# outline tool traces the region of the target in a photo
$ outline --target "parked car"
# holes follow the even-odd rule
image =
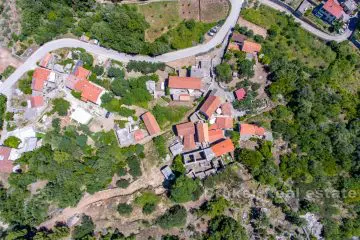
[[[111,113],[109,112],[107,112],[105,116],[105,118],[109,118]]]
[[[210,31],[208,33],[209,36],[214,36],[216,34]]]

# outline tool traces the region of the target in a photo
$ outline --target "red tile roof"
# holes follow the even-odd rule
[[[184,123],[176,125],[177,135],[179,136],[194,135],[195,133],[195,127],[193,123],[191,122],[188,122]]]
[[[87,80],[80,80],[75,84],[74,89],[75,91],[81,92],[81,99],[86,102],[89,101],[94,102],[92,103],[97,103],[98,100],[103,90],[102,88],[94,84]]]
[[[219,140],[224,138],[224,133],[222,129],[217,129],[213,130],[209,130],[208,134],[209,136],[209,142],[211,143]]]
[[[0,146],[0,161],[9,160],[9,157],[11,152],[11,148],[3,146]]]
[[[323,9],[325,10],[332,15],[336,17],[336,19],[338,19],[342,17],[343,12],[343,8],[334,0],[329,0],[323,5]]]
[[[231,117],[217,117],[216,119],[216,123],[218,127],[218,128],[223,129],[229,129],[233,128],[233,118]]]
[[[231,42],[230,42],[228,46],[228,50],[236,51],[240,51],[240,48],[238,44]]]
[[[150,135],[154,135],[160,132],[161,132],[160,128],[155,118],[151,112],[145,112],[141,117],[144,122],[145,125]]]
[[[265,129],[252,124],[241,124],[240,127],[240,136],[243,135],[254,135],[263,136],[265,133]]]
[[[35,108],[42,107],[44,104],[44,100],[43,96],[31,96],[30,100],[31,104],[31,108]]]
[[[90,75],[91,73],[92,72],[84,68],[79,66],[80,67],[77,67],[74,73],[75,76],[83,80],[88,78]]]
[[[134,138],[136,142],[137,142],[141,140],[145,137],[144,134],[141,129],[137,129],[139,130],[134,131]]]
[[[221,105],[222,113],[223,115],[232,116],[232,104],[228,102],[225,103]]]
[[[211,149],[214,153],[216,157],[222,156],[222,155],[233,152],[235,149],[235,148],[231,140],[229,139],[225,139],[225,140],[218,143],[212,146]]]
[[[221,104],[221,100],[220,97],[211,95],[212,96],[209,96],[203,104],[200,109],[200,112],[204,114],[207,118],[210,118],[212,115],[220,105]]]
[[[0,172],[3,173],[12,173],[13,168],[14,164],[13,166],[13,161],[9,160],[0,160]]]
[[[179,96],[179,101],[190,101],[191,99],[190,95],[188,94],[182,94],[180,95]]]
[[[219,129],[218,125],[215,123],[211,125],[210,124],[209,131],[211,130],[214,130]]]
[[[73,75],[69,75],[66,80],[65,82],[66,86],[67,87],[71,89],[74,89],[77,82],[81,80],[80,79]]]
[[[206,123],[199,122],[196,124],[197,138],[199,142],[208,142],[209,140],[208,124]]]
[[[52,58],[52,54],[48,53],[47,53],[43,59],[41,61],[39,65],[42,67],[46,68],[47,67],[49,63]]]
[[[42,68],[36,68],[33,74],[32,85],[32,89],[36,91],[42,91],[44,86],[45,81],[47,81],[51,72],[50,70]]]
[[[245,40],[247,41],[244,41],[243,45],[241,50],[247,53],[256,53],[260,52],[261,48],[261,45],[260,44],[249,41]]]
[[[235,91],[235,95],[237,99],[237,100],[241,100],[245,98],[246,94],[246,90],[243,88],[241,88]]]
[[[169,88],[182,89],[195,89],[200,90],[202,87],[202,82],[200,78],[190,77],[186,77],[170,76],[169,79],[168,86]]]
[[[246,36],[239,33],[233,33],[232,38],[231,38],[234,42],[243,43],[247,38]]]
[[[195,149],[196,147],[194,137],[195,136],[191,134],[189,135],[184,136],[184,140],[183,145],[184,143],[184,149],[185,151],[189,151]]]

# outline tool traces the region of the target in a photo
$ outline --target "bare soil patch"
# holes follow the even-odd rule
[[[12,55],[10,51],[8,49],[0,47],[0,73],[2,72],[10,65],[16,68],[22,64],[22,61],[21,61],[13,56]]]
[[[225,19],[228,13],[230,8],[230,3],[226,0],[179,0],[180,5],[179,12],[181,17],[185,19],[193,19],[198,21],[209,22],[216,22],[220,20]]]
[[[246,20],[241,17],[238,20],[238,24],[241,26],[247,27],[247,28],[252,30],[254,33],[255,34],[263,36],[265,39],[267,36],[267,31],[266,29],[261,27]]]

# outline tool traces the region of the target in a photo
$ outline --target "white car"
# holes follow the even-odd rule
[[[213,32],[209,31],[208,34],[210,36],[214,36],[216,34]]]

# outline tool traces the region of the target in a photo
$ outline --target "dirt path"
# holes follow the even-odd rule
[[[22,62],[18,59],[12,56],[11,52],[8,49],[0,47],[0,73],[2,73],[5,69],[7,66],[11,65],[15,67],[16,68],[22,64]]]
[[[86,194],[80,201],[76,207],[69,207],[64,209],[61,213],[46,221],[42,223],[39,227],[51,228],[58,222],[65,222],[74,215],[78,215],[86,212],[86,211],[90,205],[104,200],[116,197],[123,196],[131,195],[143,189],[154,188],[155,192],[159,192],[164,191],[162,185],[163,179],[160,172],[158,168],[152,168],[152,169],[130,185],[127,189],[123,189],[119,188],[110,189],[98,192],[92,195]]]

